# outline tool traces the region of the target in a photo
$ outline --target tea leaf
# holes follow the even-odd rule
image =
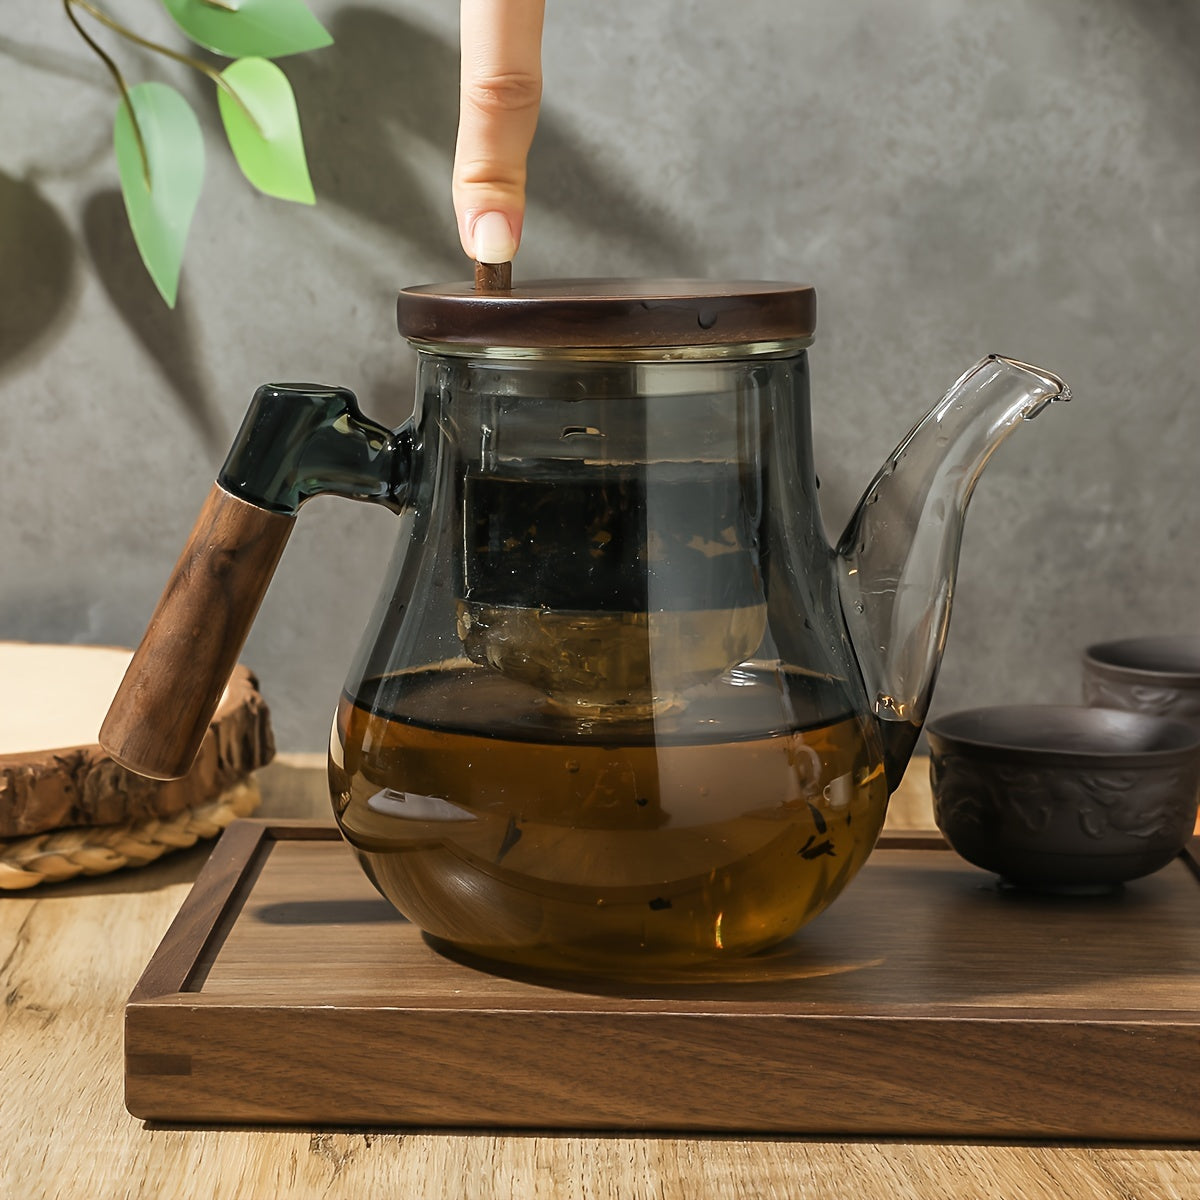
[[[231,149],[246,178],[263,193],[283,199],[312,204],[315,200],[307,165],[294,94],[284,73],[274,64],[262,58],[244,58],[233,63],[220,74],[237,98],[220,89],[218,93],[219,108]]]
[[[192,40],[208,49],[230,58],[249,57],[274,58],[319,48],[332,43],[332,38],[301,0],[221,0],[220,4],[208,0],[163,0],[164,5],[175,21]]]
[[[122,193],[131,229],[143,262],[167,305],[174,308],[186,239],[203,184],[204,148],[200,124],[186,99],[174,88],[159,82],[145,82],[128,89],[129,106],[141,132],[146,155],[143,161],[129,108],[122,99],[114,123],[114,142]]]

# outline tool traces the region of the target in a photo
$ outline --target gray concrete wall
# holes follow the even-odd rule
[[[531,162],[531,205],[519,274],[670,274],[806,279],[818,285],[821,318],[813,358],[816,440],[828,526],[838,529],[879,461],[944,387],[981,354],[997,350],[1062,372],[1078,397],[1008,442],[986,474],[972,507],[937,707],[1078,696],[1077,652],[1094,638],[1200,627],[1200,410],[1194,394],[1200,363],[1200,6],[1190,0],[592,0],[550,0],[544,114]],[[254,386],[270,378],[319,378],[354,386],[373,415],[398,424],[410,406],[413,358],[393,331],[393,292],[403,284],[465,276],[447,196],[456,112],[456,7],[450,0],[313,1],[337,46],[287,63],[299,100],[319,201],[314,210],[268,201],[241,182],[202,82],[120,49],[133,77],[182,80],[202,112],[210,149],[207,184],[192,232],[177,312],[164,310],[135,257],[122,213],[110,147],[112,88],[52,4],[4,0],[0,88],[0,638],[127,644],[137,639]],[[317,749],[392,544],[388,513],[324,500],[306,510],[244,656],[263,677],[284,748]],[[115,0],[112,10],[175,38],[149,0]]]

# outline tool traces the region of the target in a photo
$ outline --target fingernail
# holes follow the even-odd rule
[[[496,264],[510,261],[516,252],[516,243],[508,221],[502,213],[492,211],[481,214],[476,220],[473,227],[473,254],[476,261],[488,264]]]

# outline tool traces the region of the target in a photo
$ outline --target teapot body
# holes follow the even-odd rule
[[[339,703],[329,755],[336,821],[379,890],[425,932],[464,953],[552,969],[628,972],[746,954],[779,941],[824,908],[852,877],[874,844],[887,808],[882,749],[841,615],[835,567],[819,515],[810,445],[807,352],[794,348],[717,358],[505,357],[473,352],[421,352],[409,498],[389,578]]]
[[[811,451],[807,351],[816,324],[813,288],[789,283],[692,280],[549,280],[493,291],[461,283],[404,288],[397,301],[398,326],[420,355],[414,417],[392,430],[363,415],[349,390],[310,383],[260,387],[100,730],[101,745],[124,767],[158,778],[179,778],[192,763],[302,504],[328,494],[384,505],[400,517],[399,545],[382,595],[337,708],[328,764],[335,819],[381,892],[429,935],[458,953],[555,970],[631,975],[746,955],[785,938],[836,898],[870,853],[920,731],[945,645],[964,515],[978,477],[1001,442],[1070,391],[1059,377],[1017,360],[989,354],[962,375],[890,453],[832,550],[820,521]]]

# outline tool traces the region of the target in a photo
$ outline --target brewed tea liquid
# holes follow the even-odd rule
[[[330,772],[336,819],[380,890],[421,929],[473,954],[549,969],[631,972],[751,953],[786,937],[834,898],[872,848],[883,820],[887,800],[877,736],[867,720],[830,709],[838,694],[818,676],[742,666],[692,692],[685,712],[650,722],[564,722],[537,689],[460,659],[437,668],[368,680],[357,697],[344,696],[338,710]]]

